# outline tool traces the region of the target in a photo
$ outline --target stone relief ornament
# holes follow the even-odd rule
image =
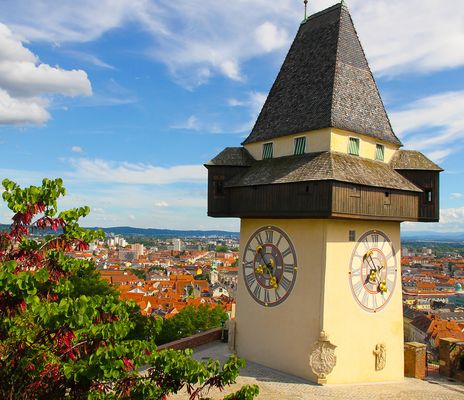
[[[384,369],[386,364],[386,345],[383,343],[379,344],[377,344],[373,353],[374,353],[375,357],[375,367],[376,371],[380,371]]]
[[[335,350],[337,346],[333,345],[329,340],[328,336],[323,330],[320,334],[319,340],[313,344],[310,355],[309,360],[309,364],[311,368],[314,373],[318,378],[317,384],[323,384],[327,383],[327,375],[331,373],[336,364],[336,359]]]

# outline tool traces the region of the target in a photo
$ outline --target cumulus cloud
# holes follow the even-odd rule
[[[182,165],[170,167],[162,167],[144,164],[138,164],[126,162],[116,162],[98,159],[77,158],[68,160],[75,170],[67,175],[77,179],[92,182],[120,183],[131,184],[142,184],[149,185],[170,184],[178,182],[206,182],[206,171],[204,167],[200,165]]]
[[[23,44],[6,25],[0,23],[0,124],[43,124],[51,117],[46,108],[50,102],[43,96],[49,94],[59,94],[67,96],[91,95],[92,91],[90,82],[85,72],[81,70],[66,70],[41,63],[36,55],[26,48]]]
[[[111,30],[135,22],[153,37],[153,46],[148,51],[149,55],[166,64],[176,78],[184,85],[192,87],[206,82],[215,74],[221,74],[231,79],[240,81],[245,79],[242,70],[243,63],[255,57],[287,47],[302,18],[302,7],[293,0],[282,0],[271,2],[264,0],[243,0],[224,4],[215,0],[192,0],[188,2],[160,2],[153,0],[113,0],[66,2],[18,0],[14,2],[0,2],[0,11],[5,21],[30,40],[44,40],[55,43],[92,41]],[[460,51],[464,38],[464,11],[461,0],[448,0],[444,2],[433,0],[378,0],[374,1],[350,0],[349,6],[374,71],[382,75],[393,75],[415,72],[423,73],[464,65],[464,52]],[[315,12],[334,4],[334,0],[314,0],[310,5],[310,12]]]
[[[451,193],[450,198],[453,199],[459,199],[463,197],[463,194],[462,193],[454,192],[456,193]]]
[[[406,231],[419,231],[442,232],[464,232],[464,207],[458,207],[454,208],[446,208],[440,210],[440,223],[431,223],[423,224],[425,223],[408,222],[402,223]]]
[[[461,149],[464,143],[464,114],[462,111],[464,108],[464,91],[450,92],[437,94],[420,99],[408,105],[403,109],[391,113],[391,119],[396,132],[399,133],[405,144],[425,152],[433,159],[439,163],[449,155]]]

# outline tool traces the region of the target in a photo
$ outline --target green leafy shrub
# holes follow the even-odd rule
[[[215,360],[204,363],[193,360],[190,351],[157,351],[154,340],[140,340],[133,337],[137,324],[147,330],[143,335],[148,338],[148,332],[161,332],[157,319],[143,320],[135,304],[119,300],[117,293],[100,280],[92,262],[66,257],[65,252],[73,250],[86,250],[89,242],[103,236],[102,232],[85,230],[79,226],[78,220],[89,213],[88,207],[84,207],[58,212],[57,199],[66,193],[61,179],[52,180],[44,179],[41,187],[32,186],[23,189],[10,180],[3,180],[4,191],[3,198],[14,213],[12,224],[8,232],[0,232],[0,399],[162,399],[185,388],[192,399],[200,399],[203,392],[213,387],[221,388],[234,382],[244,362],[233,356],[222,367]],[[252,399],[257,392],[256,387],[245,387],[228,399]],[[140,369],[147,366],[145,372],[140,375]]]

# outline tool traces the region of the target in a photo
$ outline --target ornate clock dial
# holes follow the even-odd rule
[[[395,252],[391,242],[386,234],[378,230],[373,230],[363,234],[357,243],[353,251],[350,264],[349,279],[351,290],[355,300],[364,310],[374,313],[380,311],[386,306],[392,295],[396,286],[397,272],[397,266]]]
[[[251,236],[247,243],[243,253],[243,274],[245,286],[253,299],[260,304],[266,306],[275,306],[281,303],[287,298],[294,286],[297,274],[297,258],[294,246],[288,236],[281,229],[271,226],[267,226],[259,229]]]

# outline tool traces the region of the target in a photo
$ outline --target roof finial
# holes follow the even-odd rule
[[[304,22],[307,18],[307,8],[308,0],[304,0]]]

